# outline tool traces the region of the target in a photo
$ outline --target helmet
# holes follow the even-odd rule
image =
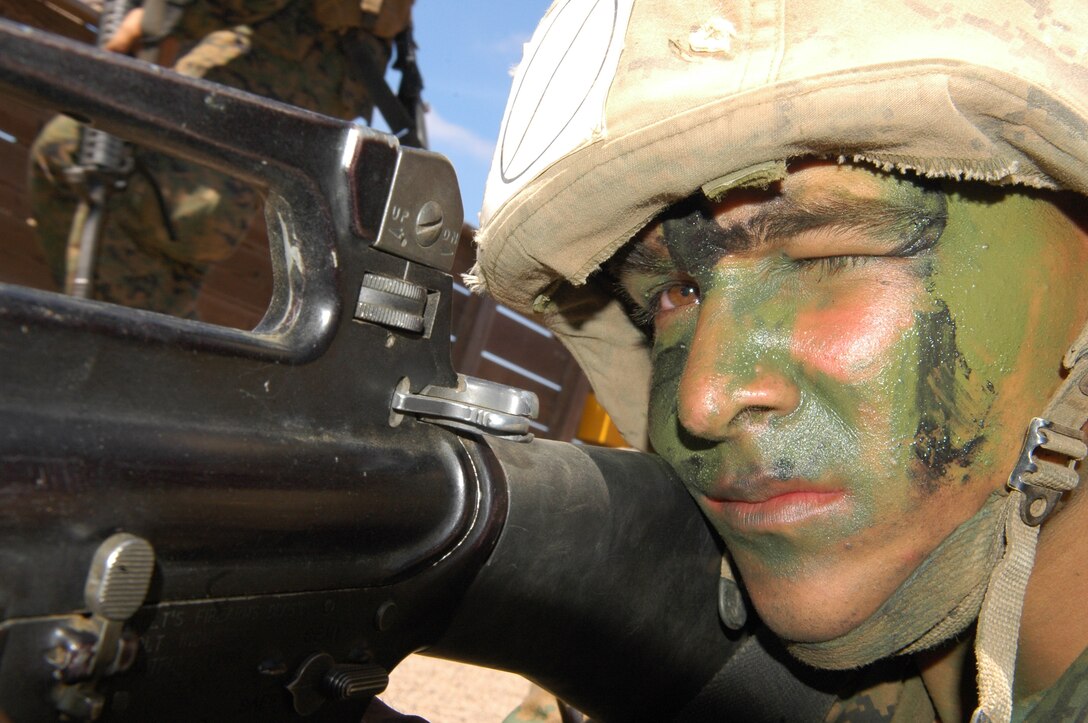
[[[924,175],[1088,192],[1088,48],[1078,30],[1088,24],[1088,6],[1074,0],[1050,2],[1029,13],[1019,2],[974,3],[969,1],[844,3],[833,0],[665,3],[631,0],[597,3],[558,0],[541,22],[516,73],[484,199],[476,268],[468,281],[511,307],[539,315],[581,362],[601,401],[631,445],[645,446],[649,364],[644,342],[618,302],[592,284],[591,274],[665,207],[705,187],[713,193],[775,180],[785,174],[785,160],[806,156],[870,161],[885,169],[912,170]]]

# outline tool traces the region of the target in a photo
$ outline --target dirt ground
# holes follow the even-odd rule
[[[380,697],[386,704],[403,713],[418,715],[433,723],[499,723],[517,707],[529,690],[529,682],[514,674],[415,655],[402,662],[392,673],[389,687]]]

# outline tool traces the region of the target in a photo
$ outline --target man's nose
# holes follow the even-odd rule
[[[758,424],[774,417],[787,415],[798,408],[802,393],[788,371],[788,339],[779,338],[780,332],[771,330],[765,325],[758,330],[750,318],[741,319],[703,305],[678,390],[679,421],[688,432],[700,438],[719,441],[738,435],[748,424]]]

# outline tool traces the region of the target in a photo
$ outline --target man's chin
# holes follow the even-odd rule
[[[776,636],[786,641],[809,643],[825,642],[842,636],[855,629],[875,613],[882,603],[878,595],[860,596],[854,592],[842,592],[829,580],[803,580],[795,577],[790,579],[779,578],[768,581],[754,579],[746,582],[748,594],[759,617]]]
[[[777,637],[785,641],[801,643],[818,643],[836,639],[854,630],[865,620],[867,616],[844,618],[834,615],[823,617],[811,614],[807,611],[781,610],[774,610],[763,612],[757,603],[756,611],[767,626]]]

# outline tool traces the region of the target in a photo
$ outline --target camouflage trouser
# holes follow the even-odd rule
[[[194,317],[196,302],[210,263],[229,257],[261,205],[257,192],[245,184],[202,167],[161,154],[137,151],[138,171],[130,176],[127,188],[110,196],[95,265],[93,298],[185,317]],[[55,117],[45,128],[32,146],[31,200],[38,236],[58,288],[64,288],[66,274],[74,272],[79,249],[68,247],[68,237],[79,196],[64,174],[78,158],[79,125],[67,117]],[[164,203],[159,203],[153,184],[157,181]],[[173,240],[168,232],[168,223],[175,233]]]
[[[93,287],[94,298],[184,317],[196,316],[196,302],[211,263],[229,258],[262,207],[260,193],[247,184],[194,163],[147,150],[135,150],[136,168],[125,190],[111,196],[99,246]],[[343,118],[369,117],[370,104],[364,87],[352,77],[337,35],[314,33],[303,57],[286,58],[265,50],[270,42],[244,25],[207,34],[187,50],[174,68],[184,75],[200,77]],[[68,171],[78,160],[79,126],[71,119],[59,116],[48,123],[32,146],[30,176],[31,202],[39,239],[58,287],[63,288],[66,274],[72,272],[79,249],[67,249],[69,233],[80,191],[68,181]],[[315,30],[288,16],[291,33]],[[287,31],[277,26],[267,34],[270,39]]]
[[[505,718],[503,723],[562,723],[562,716],[559,702],[555,696],[537,685],[531,684],[530,689],[518,707]]]

